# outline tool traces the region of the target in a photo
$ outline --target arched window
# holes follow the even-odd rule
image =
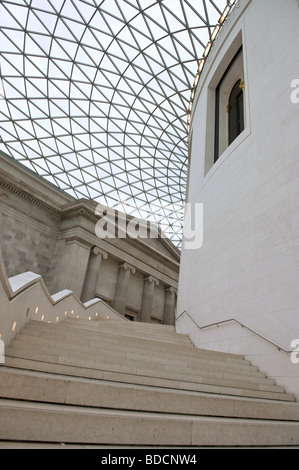
[[[234,86],[229,97],[228,112],[229,110],[229,146],[233,142],[244,129],[244,107],[243,92],[243,88],[241,80],[238,80]]]

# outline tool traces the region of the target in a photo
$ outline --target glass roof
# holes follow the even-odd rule
[[[1,69],[0,84],[1,106],[0,129],[1,138],[0,149],[75,198],[89,198],[111,207],[116,207],[134,215],[155,221],[176,245],[180,245],[187,173],[187,115],[195,76],[215,27],[219,24],[222,13],[233,2],[224,0],[0,0],[0,51]]]

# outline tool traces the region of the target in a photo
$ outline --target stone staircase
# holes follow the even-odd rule
[[[86,320],[68,318],[59,324],[30,320],[5,350],[5,363],[0,368],[0,448],[8,443],[64,443],[68,445],[147,447],[276,447],[299,446],[299,406],[289,394],[240,356],[196,349],[191,343],[188,336],[176,334],[173,327],[108,319]]]

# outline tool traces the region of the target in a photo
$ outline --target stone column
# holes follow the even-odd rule
[[[157,286],[159,285],[159,281],[155,278],[153,276],[149,276],[145,278],[144,279],[144,286],[143,291],[140,321],[150,323],[153,311],[154,297],[154,291],[155,285]]]
[[[108,259],[108,254],[104,251],[98,248],[99,247],[95,247],[91,249],[84,283],[82,291],[81,299],[83,302],[87,302],[95,297],[95,293],[97,280],[100,269],[102,259]]]
[[[175,308],[176,294],[176,290],[172,287],[166,287],[165,292],[165,299],[164,308],[163,323],[167,325],[174,325],[175,319]]]
[[[127,295],[129,284],[131,272],[134,273],[136,272],[136,269],[128,264],[129,263],[124,263],[119,266],[119,272],[114,301],[114,309],[122,315],[125,315],[125,311],[127,300]]]

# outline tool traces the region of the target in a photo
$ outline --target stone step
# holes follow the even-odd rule
[[[150,375],[153,369],[162,373],[166,371],[178,373],[184,376],[187,374],[192,377],[201,376],[218,378],[231,379],[261,384],[265,384],[274,385],[274,381],[267,378],[261,373],[254,368],[236,368],[228,366],[224,367],[202,362],[194,363],[190,363],[174,358],[144,357],[137,354],[130,354],[124,351],[120,352],[102,350],[85,347],[80,346],[80,353],[71,345],[65,344],[61,345],[54,344],[40,338],[36,338],[36,342],[30,341],[30,336],[28,340],[21,338],[15,340],[13,349],[21,349],[20,353],[15,353],[19,356],[26,353],[22,351],[39,352],[45,354],[49,351],[67,358],[70,354],[73,358],[79,357],[79,359],[93,358],[97,362],[97,367],[106,369],[111,366],[120,365],[128,367],[128,371],[132,364]],[[6,355],[15,355],[9,348]]]
[[[157,341],[150,339],[129,338],[113,333],[99,332],[66,327],[65,325],[47,325],[47,328],[42,329],[37,326],[31,326],[22,330],[21,334],[59,340],[67,340],[76,343],[80,345],[93,343],[103,347],[121,349],[127,348],[132,351],[135,350],[139,351],[141,350],[145,353],[151,354],[154,350],[156,354],[162,354],[166,352],[173,355],[184,355],[198,357],[198,350],[189,343],[182,345],[175,343],[166,343],[163,341]],[[216,358],[224,363],[228,361],[236,362],[235,359],[226,358],[220,354],[214,355],[203,351],[202,355]],[[237,363],[243,362],[240,358]]]
[[[99,326],[102,328],[119,328],[123,330],[133,331],[142,333],[147,334],[165,335],[171,336],[176,335],[175,331],[175,327],[170,325],[150,323],[140,322],[124,321],[121,319],[119,320],[115,319],[97,318],[94,322],[95,327]],[[67,317],[65,321],[68,322],[78,322],[84,325],[90,324],[90,320],[78,318],[74,317]],[[184,334],[180,336],[189,336]]]
[[[123,337],[119,335],[101,332],[98,333],[74,328],[69,329],[64,326],[55,330],[45,330],[41,332],[32,328],[21,331],[21,336],[39,337],[58,342],[68,341],[79,346],[87,345],[92,343],[95,346],[104,348],[106,347],[122,349],[127,348],[132,351],[142,351],[146,354],[151,354],[152,350],[160,354],[166,353],[175,354],[175,351],[180,351],[181,353],[189,356],[189,354],[196,356],[198,351],[190,345],[181,347],[180,345],[166,343],[162,341],[144,340]],[[203,352],[206,357],[208,354]],[[221,359],[224,361],[225,357]]]
[[[23,346],[29,349],[36,348],[40,346],[47,347],[49,351],[56,351],[60,348],[72,350],[77,349],[80,345],[80,352],[85,353],[98,354],[102,357],[114,357],[120,359],[125,358],[133,360],[142,360],[159,363],[172,363],[175,361],[176,365],[180,367],[182,366],[198,370],[214,368],[212,369],[221,371],[225,370],[242,375],[250,376],[265,377],[265,374],[257,370],[257,368],[246,363],[224,363],[214,359],[210,359],[205,355],[202,356],[199,350],[195,356],[187,355],[176,357],[167,350],[162,353],[158,351],[151,351],[149,355],[146,351],[142,351],[138,348],[127,346],[125,350],[122,345],[110,345],[109,342],[104,344],[98,341],[78,342],[74,343],[73,339],[63,337],[59,340],[57,336],[48,338],[48,337],[33,336],[28,334],[17,334],[13,343],[13,347]]]
[[[220,447],[253,446],[290,446],[299,445],[299,422],[213,417],[206,417],[190,415],[178,415],[171,413],[156,413],[127,411],[74,406],[1,399],[0,404],[0,439],[5,440],[35,442],[67,443],[119,445],[160,446],[216,446]]]
[[[43,328],[43,325],[55,326],[62,327],[60,326],[66,327],[71,330],[79,329],[86,332],[90,331],[96,333],[108,334],[118,336],[125,338],[133,338],[140,341],[147,340],[162,342],[165,344],[171,343],[182,344],[190,344],[190,341],[187,335],[183,335],[175,333],[165,335],[163,334],[156,334],[149,332],[137,332],[131,328],[123,328],[120,326],[108,326],[97,321],[85,321],[78,319],[68,319],[59,324],[42,322],[38,321],[30,321],[26,326],[26,328]]]
[[[30,321],[20,333],[33,335],[35,331],[37,335],[44,337],[70,338],[75,341],[80,341],[86,339],[88,342],[94,340],[100,343],[114,345],[122,345],[125,347],[130,347],[134,346],[139,349],[146,350],[147,347],[151,351],[157,351],[162,352],[166,349],[174,354],[178,355],[184,353],[198,355],[198,350],[202,356],[204,355],[225,362],[250,363],[241,356],[214,351],[204,350],[199,350],[194,347],[189,340],[182,345],[176,342],[172,343],[166,343],[163,341],[156,341],[150,338],[144,339],[132,337],[129,342],[129,338],[120,334],[93,330],[92,328],[88,329],[83,329],[67,325],[64,322],[60,324],[49,324],[37,321]]]
[[[191,381],[170,379],[172,378],[147,376],[140,374],[131,374],[109,370],[89,369],[78,365],[60,364],[40,361],[16,357],[6,357],[5,366],[15,369],[38,371],[63,375],[70,377],[77,377],[91,379],[107,380],[111,382],[117,382],[136,385],[146,385],[179,390],[193,391],[221,395],[229,395],[235,397],[243,397],[273,400],[287,402],[294,402],[294,395],[285,392],[276,390],[275,391],[255,390],[230,386],[224,386],[202,383],[198,383]]]
[[[299,421],[299,407],[297,403],[271,402],[259,399],[247,399],[228,396],[214,395],[201,392],[178,390],[147,385],[141,385],[95,379],[69,377],[53,373],[35,372],[27,370],[20,370],[7,367],[0,367],[0,398],[22,400],[34,402],[40,402],[81,406],[138,411],[158,412],[202,416],[224,416],[222,417]]]
[[[107,370],[118,372],[162,378],[169,378],[173,380],[181,380],[193,382],[223,386],[229,386],[254,390],[259,390],[283,393],[283,387],[275,385],[272,380],[260,378],[258,381],[254,378],[222,373],[222,377],[217,377],[216,374],[208,374],[204,371],[201,371],[197,374],[195,370],[186,370],[186,368],[181,368],[166,366],[163,363],[160,368],[156,364],[146,363],[143,361],[135,361],[123,359],[120,361],[116,360],[112,357],[102,358],[95,354],[87,353],[83,353],[79,350],[70,351],[66,350],[59,351],[55,351],[40,347],[36,350],[17,346],[6,348],[6,356],[30,359],[41,362],[49,362],[66,365],[70,365],[84,367],[90,369]]]

